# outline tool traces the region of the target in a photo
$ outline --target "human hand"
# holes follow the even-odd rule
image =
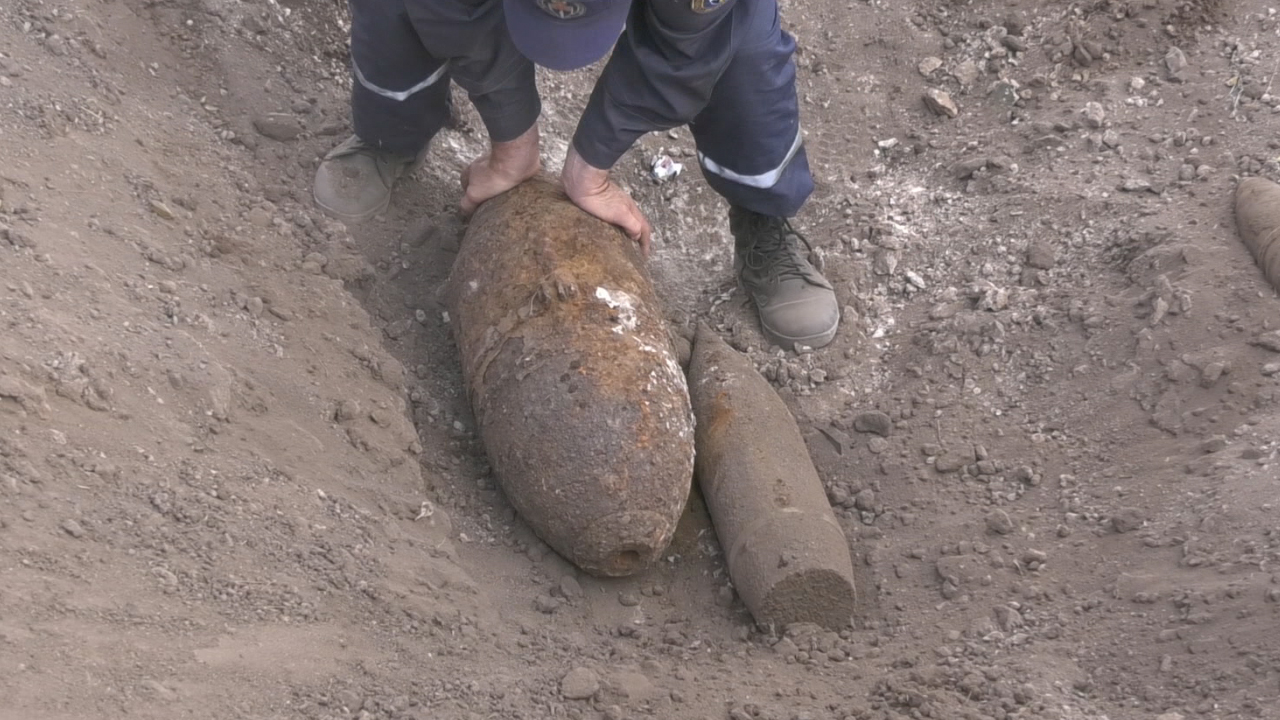
[[[561,176],[561,180],[566,193],[573,202],[588,213],[620,228],[634,241],[638,243],[645,257],[650,254],[651,225],[632,198],[618,186],[609,180],[609,170],[593,167],[584,160],[570,143]]]
[[[472,162],[462,173],[461,182],[464,193],[461,203],[461,210],[464,216],[469,216],[485,201],[503,193],[538,173],[542,169],[539,154],[539,131],[536,123],[528,131],[510,142],[492,143],[489,152]]]

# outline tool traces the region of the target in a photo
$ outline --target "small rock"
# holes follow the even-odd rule
[[[585,668],[574,668],[561,679],[561,695],[567,699],[580,700],[592,698],[600,690],[600,680],[598,675],[592,670]]]
[[[964,61],[958,65],[952,74],[961,85],[965,87],[969,87],[976,81],[980,74],[980,70],[975,61],[970,59]]]
[[[640,598],[635,592],[623,592],[618,595],[618,600],[621,605],[625,607],[634,607],[640,605]]]
[[[572,575],[565,575],[560,581],[557,588],[561,596],[569,600],[577,599],[583,596],[583,590],[579,582]]]
[[[1274,352],[1280,352],[1280,331],[1273,330],[1268,332],[1261,333],[1251,342],[1255,345]]]
[[[1280,362],[1273,362],[1262,365],[1261,372],[1264,376],[1272,376],[1280,373]]]
[[[931,111],[938,115],[953,118],[957,117],[959,113],[959,109],[951,97],[947,92],[936,89],[929,89],[924,93],[923,98],[926,105]]]
[[[973,461],[973,457],[963,455],[958,453],[954,454],[949,453],[936,459],[934,466],[937,471],[941,473],[951,473],[956,472]]]
[[[159,579],[162,585],[172,588],[177,587],[179,580],[175,574],[166,568],[162,567],[153,567],[150,572],[154,576]]]
[[[1002,631],[1009,633],[1024,627],[1024,620],[1020,613],[1013,608],[1006,606],[997,606],[994,611],[996,617],[996,621]]]
[[[1101,141],[1104,146],[1114,149],[1120,145],[1120,136],[1114,129],[1108,129],[1102,134]]]
[[[1188,66],[1188,61],[1183,51],[1175,46],[1171,46],[1164,57],[1164,64],[1170,75],[1176,75]]]
[[[925,76],[929,76],[943,65],[943,59],[931,56],[923,59],[918,64],[917,68],[920,73]]]
[[[858,414],[854,419],[853,424],[855,430],[862,433],[871,433],[886,437],[890,435],[893,426],[892,421],[887,414],[879,411],[869,411]]]
[[[976,173],[986,168],[988,164],[988,158],[984,157],[976,157],[963,160],[957,163],[953,168],[953,172],[956,178],[962,180],[966,180],[972,177]]]
[[[303,127],[300,121],[291,115],[282,113],[270,113],[255,117],[252,122],[254,129],[260,134],[267,138],[281,142],[286,142],[294,140],[302,133]]]
[[[1202,368],[1201,375],[1201,386],[1206,388],[1211,387],[1227,372],[1227,367],[1225,363],[1220,361],[1214,361],[1207,364]]]
[[[152,200],[150,204],[151,211],[160,218],[171,221],[176,219],[176,216],[170,207],[161,201],[157,200]]]
[[[1123,508],[1110,517],[1110,524],[1113,530],[1118,533],[1126,533],[1141,528],[1145,522],[1145,512],[1139,508],[1130,507]]]
[[[81,525],[74,519],[67,519],[61,524],[61,528],[69,535],[74,538],[82,538],[86,532]]]
[[[877,275],[885,276],[894,274],[899,261],[899,257],[897,252],[882,248],[878,248],[873,258],[873,272]]]
[[[858,510],[866,512],[874,511],[876,498],[874,491],[868,488],[860,491],[855,497],[855,506]]]
[[[533,605],[536,610],[545,614],[552,614],[560,607],[561,601],[549,595],[541,595],[534,599]]]
[[[1200,444],[1200,449],[1203,454],[1212,454],[1221,451],[1227,447],[1227,440],[1225,436],[1221,435],[1216,435],[1207,439]]]
[[[1053,245],[1046,240],[1040,239],[1031,242],[1028,246],[1026,254],[1026,264],[1033,268],[1046,270],[1053,268],[1056,262],[1055,257],[1055,251]]]
[[[1001,41],[1004,46],[1010,50],[1017,52],[1024,52],[1027,50],[1028,46],[1025,40],[1015,35],[1009,34],[1001,38]]]
[[[1006,511],[998,509],[990,513],[986,518],[986,523],[988,530],[996,534],[1002,535],[1006,535],[1010,533],[1015,529],[1015,525]]]
[[[1086,123],[1089,127],[1097,129],[1102,127],[1105,121],[1106,113],[1102,105],[1094,100],[1086,104],[1082,113]]]

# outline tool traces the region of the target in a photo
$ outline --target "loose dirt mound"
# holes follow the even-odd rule
[[[833,347],[796,357],[767,349],[732,282],[725,207],[698,178],[687,132],[650,135],[618,167],[658,229],[652,270],[677,322],[701,315],[756,362],[794,410],[855,554],[862,606],[850,629],[754,628],[727,580],[716,539],[696,498],[662,567],[627,581],[583,578],[532,536],[499,493],[474,436],[444,310],[435,294],[457,250],[457,171],[483,146],[482,127],[465,107],[385,218],[351,231],[316,214],[308,198],[317,158],[347,132],[344,9],[338,2],[13,0],[0,7],[0,694],[0,717],[541,718],[1280,718],[1280,577],[1277,299],[1234,233],[1229,198],[1240,175],[1280,176],[1280,92],[1274,89],[1280,18],[1260,2],[860,3],[790,0],[783,12],[798,41],[802,110],[819,189],[800,219],[845,304],[845,328]],[[548,164],[558,163],[591,81],[589,73],[542,77]],[[662,152],[692,167],[664,185],[650,181],[645,165]]]

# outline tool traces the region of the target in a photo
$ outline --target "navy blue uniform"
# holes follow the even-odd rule
[[[781,27],[775,0],[633,0],[627,24],[593,91],[572,140],[579,154],[592,166],[609,169],[645,133],[689,124],[707,182],[731,203],[770,216],[793,217],[812,191],[813,184],[800,132],[793,61],[794,41]],[[500,0],[351,0],[354,86],[352,101],[355,132],[365,141],[405,155],[415,154],[442,128],[448,117],[449,80],[467,91],[494,142],[513,140],[531,127],[541,111],[532,63],[517,51],[507,31]]]

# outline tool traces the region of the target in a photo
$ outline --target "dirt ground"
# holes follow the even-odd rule
[[[653,275],[676,323],[700,316],[753,358],[795,412],[854,552],[862,606],[849,629],[756,628],[728,582],[715,536],[696,496],[665,562],[641,577],[604,581],[581,575],[529,533],[499,492],[472,429],[447,316],[436,294],[460,241],[458,170],[483,147],[483,128],[466,105],[384,217],[350,230],[319,215],[308,199],[318,157],[348,132],[345,7],[336,0],[5,0],[0,18],[0,718],[164,718],[749,720],[1280,718],[1280,304],[1236,236],[1229,199],[1239,176],[1280,176],[1280,16],[1262,0],[1092,2],[787,0],[783,17],[798,40],[799,93],[818,190],[799,218],[845,305],[845,325],[832,347],[798,356],[766,347],[733,281],[725,205],[701,181],[686,130],[647,136],[617,169],[656,225]],[[546,161],[558,164],[593,74],[542,75]],[[687,164],[685,174],[660,185],[645,170],[660,152]]]

